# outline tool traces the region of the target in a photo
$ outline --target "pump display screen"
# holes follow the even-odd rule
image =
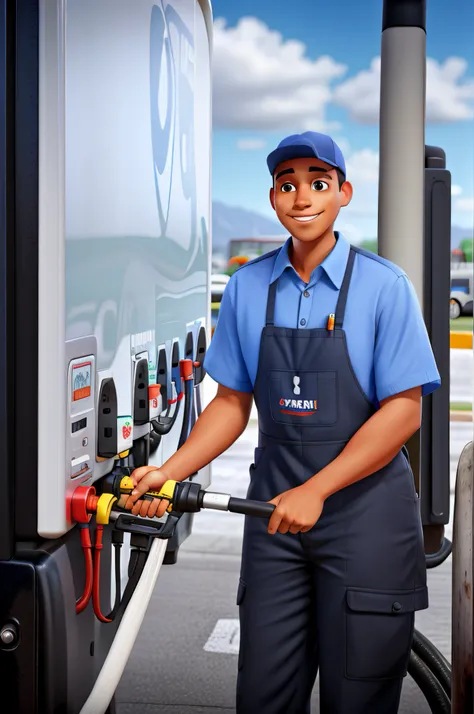
[[[72,387],[73,401],[77,401],[91,396],[91,362],[84,362],[73,366],[72,375]]]

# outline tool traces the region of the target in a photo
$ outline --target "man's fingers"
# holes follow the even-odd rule
[[[147,508],[148,507],[149,501],[138,500],[133,504],[133,508],[131,510],[132,514],[137,516],[142,514],[141,513],[141,509],[143,504],[146,504]]]
[[[142,500],[141,505],[139,513],[142,517],[147,517],[148,513],[150,507],[152,502],[148,500]]]
[[[290,532],[293,534],[298,534],[300,531],[301,529],[302,533],[304,529],[300,528],[300,526],[294,525],[294,524],[290,526],[289,531]]]
[[[280,525],[283,520],[283,516],[279,509],[278,505],[277,505],[271,516],[269,520],[268,531],[270,534],[274,534],[279,529]],[[276,500],[275,498],[273,502]]]
[[[277,531],[283,534],[287,534],[290,529],[293,523],[283,520],[282,521]]]
[[[132,510],[133,507],[135,503],[135,498],[133,498],[130,496],[125,496],[124,506],[123,507],[128,510]]]
[[[166,510],[168,507],[170,502],[168,500],[164,499],[159,503],[159,504],[156,515],[158,516],[156,517],[161,517],[165,514]]]
[[[151,518],[155,517],[158,508],[161,504],[160,500],[155,498],[151,502],[148,511],[148,517]]]

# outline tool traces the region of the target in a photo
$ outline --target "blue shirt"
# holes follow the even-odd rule
[[[256,378],[262,329],[264,328],[269,284],[279,277],[275,309],[275,326],[305,329],[326,327],[329,314],[334,313],[351,245],[336,231],[336,245],[323,262],[312,272],[309,283],[305,284],[291,264],[288,252],[291,236],[280,251],[247,263],[234,273],[224,291],[216,328],[205,357],[204,368],[215,381],[237,391],[252,392]],[[416,293],[406,274],[390,261],[369,252],[356,252],[343,326],[345,330],[349,355],[355,374],[367,396],[377,409],[383,399],[417,386],[422,386],[422,394],[427,395],[440,386],[440,379]]]

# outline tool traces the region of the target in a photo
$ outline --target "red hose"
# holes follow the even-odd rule
[[[82,612],[87,606],[91,596],[93,587],[93,571],[92,548],[89,526],[80,524],[81,541],[84,555],[86,576],[85,586],[82,596],[76,603],[76,613],[78,614]]]
[[[113,621],[103,615],[100,608],[100,552],[103,547],[102,543],[103,531],[103,525],[96,525],[96,532],[95,546],[94,559],[94,567],[93,590],[92,596],[94,612],[97,618],[102,622],[109,623]]]

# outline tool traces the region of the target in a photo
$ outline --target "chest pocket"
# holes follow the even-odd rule
[[[271,371],[268,376],[268,384],[271,416],[276,423],[302,426],[330,426],[337,422],[338,402],[337,375],[335,371],[282,371]]]

